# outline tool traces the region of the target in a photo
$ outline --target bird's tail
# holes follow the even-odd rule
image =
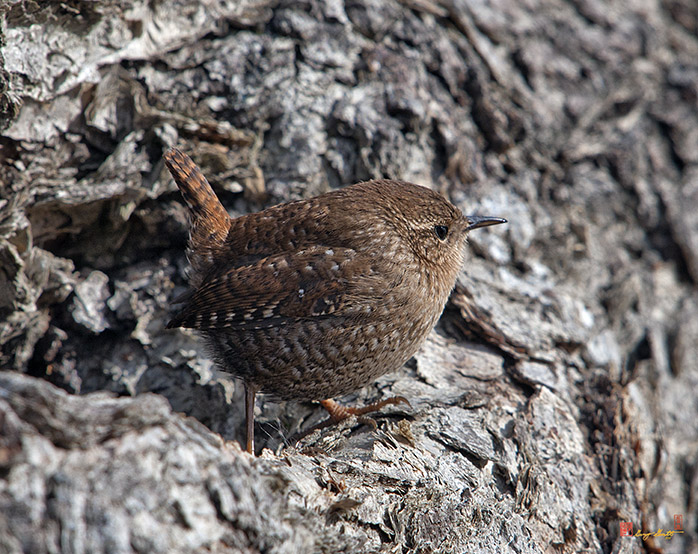
[[[190,285],[196,288],[206,273],[214,263],[217,256],[224,244],[230,227],[230,219],[226,211],[202,172],[190,157],[176,148],[172,148],[164,154],[165,163],[176,183],[189,209],[191,222],[188,255],[193,270]]]

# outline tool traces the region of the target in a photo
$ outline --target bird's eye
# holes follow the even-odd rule
[[[443,225],[435,225],[434,227],[434,231],[439,240],[445,240],[447,236],[448,232],[448,227]]]

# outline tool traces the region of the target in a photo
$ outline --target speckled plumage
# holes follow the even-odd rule
[[[460,211],[435,192],[411,183],[385,180],[360,183],[310,199],[280,205],[231,220],[194,162],[174,148],[164,158],[190,210],[191,228],[188,255],[192,268],[190,279],[192,291],[183,310],[174,317],[167,327],[190,327],[201,331],[214,351],[219,367],[243,381],[249,390],[268,392],[285,399],[319,400],[348,393],[403,365],[415,352],[439,318],[462,264],[467,230],[505,221],[493,218],[464,217]]]

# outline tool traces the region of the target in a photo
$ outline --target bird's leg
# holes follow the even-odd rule
[[[256,389],[245,382],[244,386],[245,388],[245,403],[246,425],[246,448],[247,452],[254,455],[254,417],[255,399]]]
[[[338,423],[354,415],[358,416],[359,423],[371,425],[375,430],[377,426],[375,421],[364,415],[379,410],[386,405],[404,403],[410,406],[409,402],[405,397],[397,396],[359,408],[349,407],[343,406],[332,399],[327,399],[319,402],[328,413],[330,417],[306,430],[291,437],[290,442],[296,442],[316,431]]]
[[[382,401],[370,404],[359,408],[342,406],[332,399],[327,399],[320,402],[323,407],[328,412],[332,423],[337,423],[353,415],[359,416],[360,421],[365,414],[377,411],[390,404],[396,405],[400,403],[404,403],[410,406],[409,400],[401,396],[395,396]],[[375,428],[375,421],[373,425]]]

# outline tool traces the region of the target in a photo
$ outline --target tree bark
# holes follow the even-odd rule
[[[0,437],[0,550],[10,552],[692,552],[698,550],[698,287],[698,9],[692,0],[601,2],[593,0],[482,3],[470,0],[328,1],[25,2],[2,2],[0,77]],[[161,161],[164,150],[176,145],[194,157],[233,216],[366,179],[388,177],[416,182],[438,190],[466,212],[506,217],[510,223],[472,235],[466,264],[438,327],[405,368],[342,400],[361,404],[396,394],[410,398],[411,407],[390,407],[376,417],[377,429],[351,421],[292,440],[323,418],[317,405],[260,400],[257,413],[258,458],[242,453],[243,387],[218,374],[194,333],[164,330],[171,300],[185,285],[186,210]],[[664,532],[665,536],[621,537],[621,523],[632,523],[632,532]]]

